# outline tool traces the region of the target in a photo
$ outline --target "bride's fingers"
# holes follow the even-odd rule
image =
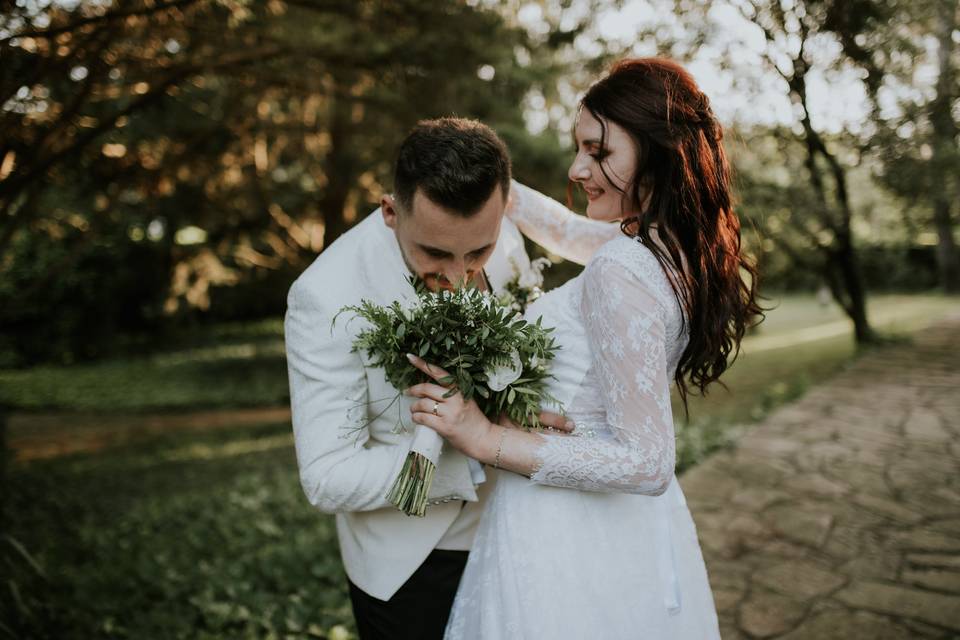
[[[435,416],[431,413],[417,412],[412,414],[411,418],[414,423],[422,425],[432,429],[442,435],[444,435],[444,426],[445,424],[442,418]]]
[[[450,374],[440,367],[426,362],[421,358],[407,352],[406,356],[413,366],[425,373],[438,382],[442,379],[448,377]]]
[[[422,398],[431,398],[433,401],[442,402],[450,399],[444,397],[449,391],[449,389],[436,384],[428,383],[421,383],[408,388],[405,392],[406,395]]]
[[[545,411],[538,416],[542,430],[556,432],[561,435],[567,435],[573,432],[576,426],[574,422],[562,415]],[[514,422],[504,413],[499,416],[498,420],[498,424],[511,428],[521,429],[520,425]]]
[[[566,433],[571,433],[575,428],[575,423],[565,416],[548,411],[544,411],[539,414],[539,419],[542,426],[554,429]]]
[[[433,416],[433,409],[435,404],[438,404],[438,412],[440,417],[450,417],[449,414],[458,410],[456,407],[448,407],[441,410],[439,407],[445,406],[430,398],[422,398],[414,402],[410,407],[411,414],[420,413],[427,413]]]

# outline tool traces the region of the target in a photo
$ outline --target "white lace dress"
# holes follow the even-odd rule
[[[673,372],[686,343],[681,312],[666,276],[653,254],[644,246],[604,224],[602,229],[534,192],[514,186],[521,195],[511,216],[526,233],[558,253],[567,234],[573,242],[585,237],[571,232],[571,225],[586,225],[593,239],[579,243],[579,250],[591,255],[583,274],[545,295],[527,309],[528,321],[542,316],[545,325],[554,326],[560,349],[552,367],[551,390],[578,425],[574,436],[547,435],[535,454],[541,465],[531,479],[502,471],[484,512],[446,630],[447,639],[519,640],[552,639],[719,639],[718,622],[695,527],[675,475],[675,443],[669,390]],[[536,224],[533,232],[523,222]]]

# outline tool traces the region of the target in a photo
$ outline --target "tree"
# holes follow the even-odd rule
[[[59,5],[26,4],[3,16],[0,26],[0,86],[4,107],[0,115],[0,243],[7,258],[0,266],[0,334],[19,336],[14,348],[36,347],[25,360],[44,359],[62,351],[68,359],[100,355],[111,343],[110,335],[210,307],[219,288],[241,284],[261,287],[244,302],[257,313],[282,312],[286,285],[314,256],[376,204],[390,177],[392,160],[398,143],[417,119],[452,114],[481,118],[500,130],[519,156],[534,159],[533,166],[552,167],[564,160],[551,131],[535,137],[526,130],[522,104],[532,85],[549,86],[561,66],[547,63],[537,42],[495,9],[452,0],[431,3],[328,0],[296,0],[249,3],[238,0],[138,0],[131,3]],[[131,296],[127,289],[107,290],[115,275],[132,272],[148,283],[151,295],[135,301],[128,322],[112,321],[124,311],[110,306]],[[104,335],[98,344],[78,345],[93,325]],[[149,256],[148,263],[129,264],[130,255]],[[65,309],[61,318],[49,319],[49,308]],[[155,273],[167,274],[158,286]]]
[[[960,95],[960,85],[954,63],[954,52],[957,48],[953,37],[958,25],[957,14],[959,3],[944,0],[940,4],[938,27],[936,31],[938,42],[938,79],[935,98],[930,102],[929,115],[933,137],[931,168],[943,187],[933,192],[934,219],[938,236],[938,259],[943,287],[949,292],[960,292],[960,260],[953,232],[954,227],[952,210],[956,205],[960,191],[957,184],[960,165],[958,126],[953,114],[954,103]]]
[[[756,0],[734,0],[729,4],[760,29],[765,43],[762,55],[769,69],[777,75],[794,108],[797,120],[794,128],[780,130],[781,135],[796,139],[802,144],[807,196],[791,188],[793,202],[802,201],[804,206],[788,208],[780,219],[785,222],[788,230],[777,230],[767,235],[800,266],[817,271],[828,286],[834,298],[852,321],[857,344],[868,344],[877,338],[868,320],[865,288],[858,263],[852,226],[854,213],[848,188],[848,162],[824,133],[816,127],[811,119],[809,77],[815,67],[814,48],[833,36],[832,25],[841,10],[840,4],[834,1],[806,0],[787,2]],[[861,14],[857,24],[861,27],[868,17]],[[833,62],[838,66],[848,63],[846,57]]]
[[[958,3],[954,0],[925,0],[911,3],[899,3],[895,18],[878,25],[871,34],[872,38],[899,52],[910,63],[897,65],[887,57],[875,64],[884,70],[890,93],[897,96],[898,110],[891,116],[877,118],[878,130],[874,138],[876,150],[884,165],[880,177],[883,183],[908,202],[929,210],[930,219],[923,221],[932,225],[937,235],[937,257],[941,286],[948,292],[960,292],[960,258],[954,237],[956,204],[960,197],[958,170],[960,166],[960,131],[954,105],[960,97],[960,79],[957,74],[959,49],[953,40],[958,24]],[[936,68],[936,82],[931,85],[917,79],[913,69],[923,63]],[[936,42],[936,48],[925,46],[932,40]]]

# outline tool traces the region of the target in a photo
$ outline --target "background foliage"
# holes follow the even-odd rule
[[[960,200],[960,37],[957,0],[255,0],[13,0],[0,3],[0,576],[0,638],[348,638],[353,631],[331,518],[317,516],[301,496],[288,423],[229,425],[230,415],[288,403],[281,317],[289,284],[321,250],[373,209],[391,185],[391,163],[399,141],[418,119],[449,114],[481,118],[508,141],[518,179],[563,201],[577,95],[617,56],[659,54],[682,60],[703,80],[725,77],[729,91],[709,92],[715,108],[739,101],[746,107],[724,119],[747,246],[761,264],[763,290],[777,308],[745,342],[745,355],[724,378],[731,390],[692,400],[690,419],[677,424],[680,471],[733,440],[741,427],[801,393],[855,356],[850,327],[860,343],[874,342],[879,332],[916,330],[956,306],[956,298],[917,292],[960,290],[955,228]],[[6,424],[10,410],[18,456],[49,429],[53,444],[79,454],[13,460]],[[227,426],[167,430],[201,409],[226,415]],[[854,87],[864,104],[823,110],[824,95]],[[546,273],[548,289],[580,271],[562,262]],[[628,9],[642,13],[640,25],[612,37]],[[42,412],[57,411],[49,427]]]
[[[626,42],[603,37],[597,17],[622,5],[612,0],[529,2],[278,0],[137,0],[130,3],[17,1],[0,13],[0,252],[0,365],[18,366],[47,361],[71,362],[144,347],[130,336],[157,335],[200,322],[264,318],[283,313],[287,285],[319,251],[371,210],[390,186],[391,160],[401,137],[420,118],[451,114],[481,118],[508,140],[520,179],[562,198],[573,99],[614,57],[631,53],[665,53],[687,61],[722,35],[710,18],[726,6],[763,37],[758,59],[795,105],[796,121],[788,127],[729,123],[728,146],[737,163],[743,212],[760,234],[747,240],[767,269],[767,288],[810,288],[826,283],[867,340],[871,334],[863,300],[869,287],[956,288],[953,224],[957,199],[957,145],[956,2],[802,1],[652,2],[648,28]],[[857,73],[872,109],[863,127],[826,127],[811,116],[809,85],[817,73]],[[736,75],[745,57],[728,43],[718,63]],[[919,64],[937,68],[936,82],[916,77]],[[564,266],[555,277],[568,277],[577,269]]]

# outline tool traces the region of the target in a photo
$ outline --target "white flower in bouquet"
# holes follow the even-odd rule
[[[511,349],[509,356],[509,362],[505,364],[501,362],[496,364],[492,363],[485,368],[484,372],[487,377],[487,387],[492,391],[502,391],[519,379],[523,371],[523,366],[519,354],[516,349]],[[536,356],[531,359],[531,368],[536,368],[532,363]]]
[[[543,294],[543,272],[546,267],[553,264],[549,259],[543,257],[533,260],[527,268],[521,268],[515,260],[511,260],[514,272],[513,278],[504,285],[504,290],[498,297],[498,302],[502,305],[512,309],[521,314],[525,311],[527,306]]]

